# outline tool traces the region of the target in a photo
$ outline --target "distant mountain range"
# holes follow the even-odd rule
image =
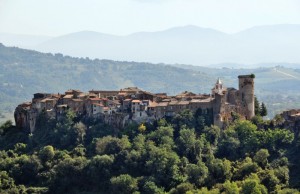
[[[195,26],[188,26],[172,28],[164,31],[154,32],[140,32],[125,36],[118,36],[88,31],[78,32],[57,37],[44,37],[4,35],[0,33],[0,42],[10,46],[18,46],[44,52],[59,53],[72,56],[105,59],[109,59],[123,61],[130,61],[158,63],[166,63],[189,64],[203,66],[210,65],[214,67],[253,67],[253,64],[261,64],[270,63],[275,66],[280,63],[284,63],[296,68],[300,62],[300,25],[286,24],[280,25],[258,26],[233,34],[227,34],[213,29],[203,28]]]

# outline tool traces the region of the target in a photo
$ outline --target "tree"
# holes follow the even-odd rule
[[[131,194],[137,191],[138,189],[138,184],[137,179],[134,178],[127,174],[122,174],[122,175],[115,177],[114,177],[110,179],[111,185],[111,189],[112,193],[116,193]]]
[[[231,163],[229,160],[223,159],[224,160],[214,158],[212,159],[211,159],[207,162],[207,166],[209,170],[209,174],[207,184],[209,187],[214,185],[217,183],[222,183],[227,180],[230,180],[232,176],[231,167]]]
[[[255,96],[254,100],[255,114],[256,116],[260,116],[261,114],[260,104],[256,96]]]
[[[261,106],[260,113],[262,117],[267,116],[267,113],[268,115],[267,109],[264,103],[262,103]]]
[[[122,136],[122,139],[110,136],[104,136],[106,137],[96,139],[95,142],[95,150],[97,154],[117,154],[123,150],[127,149],[131,147],[131,143],[129,141],[127,136]]]
[[[188,182],[184,182],[186,183],[182,183],[176,186],[176,188],[171,189],[169,193],[172,194],[179,194],[188,193],[186,192],[194,190],[194,185]]]
[[[6,194],[21,193],[25,193],[25,187],[23,185],[17,186],[16,186],[13,178],[9,177],[8,173],[5,171],[0,171],[0,193]]]
[[[264,122],[262,116],[258,115],[255,115],[255,116],[251,118],[252,123],[258,126],[262,125]]]
[[[113,156],[105,155],[95,155],[90,161],[90,162],[87,167],[86,173],[90,179],[91,184],[90,184],[92,188],[99,189],[103,191],[105,193],[107,185],[109,185],[109,181],[113,174],[113,168],[114,158]]]
[[[54,155],[55,155],[54,148],[51,146],[50,145],[43,147],[39,152],[39,156],[41,160],[41,161],[45,162],[53,159]]]
[[[253,159],[256,163],[258,163],[261,167],[265,168],[268,163],[268,160],[267,159],[270,155],[267,149],[261,149],[257,152],[256,153]]]
[[[84,157],[78,157],[74,158],[66,158],[62,161],[60,161],[58,165],[56,165],[54,169],[55,175],[51,181],[51,183],[49,187],[49,193],[80,193],[80,191],[84,190],[85,188],[86,190],[85,185],[89,184],[89,180],[86,179],[85,172],[84,170],[88,164],[88,160]]]
[[[158,187],[153,181],[146,181],[145,184],[144,183],[142,190],[143,188],[143,192],[141,193],[150,194],[163,194],[165,193],[163,188]]]
[[[18,143],[16,144],[15,144],[14,148],[14,152],[20,154],[24,154],[27,148],[27,145],[23,143]]]
[[[0,126],[0,134],[6,133],[8,129],[9,130],[13,125],[11,120],[10,120],[8,120]]]
[[[174,134],[174,130],[171,126],[168,126],[164,127],[158,127],[158,129],[154,131],[149,134],[148,135],[148,139],[154,141],[156,144],[160,146],[167,147],[170,149],[174,146],[174,142],[173,140]]]
[[[84,143],[84,138],[86,134],[87,128],[82,122],[78,122],[80,123],[76,123],[74,127],[77,138],[76,139],[78,143]]]
[[[274,192],[279,188],[279,190],[282,185],[280,184],[280,180],[275,176],[274,171],[275,170],[266,170],[264,171],[259,173],[260,179],[261,179],[261,183],[267,188],[269,192],[273,193]]]
[[[242,184],[242,188],[241,193],[244,194],[267,194],[268,192],[268,191],[264,185],[260,184],[260,180],[256,174],[252,174],[249,178],[245,179]]]
[[[187,157],[191,159],[195,159],[196,158],[195,151],[196,136],[194,130],[192,129],[184,129],[180,130],[180,135],[177,139],[177,146],[179,155]]]
[[[179,168],[180,160],[176,152],[173,151],[166,147],[156,146],[153,143],[149,142],[146,145],[147,154],[148,156],[144,159],[146,160],[145,167],[145,171],[147,174],[151,174],[155,179],[157,184],[160,185],[164,186],[167,190],[170,189],[179,183],[183,181],[183,178]]]
[[[195,118],[192,111],[188,109],[184,110],[178,114],[177,114],[172,118],[172,122],[174,125],[175,132],[175,136],[176,138],[179,134],[179,130],[184,126],[186,126],[188,128],[193,128],[195,124]]]
[[[285,120],[282,115],[278,114],[276,114],[272,121],[274,126],[282,125],[285,121]]]
[[[218,143],[219,137],[220,139],[221,132],[220,128],[217,126],[213,125],[209,127],[205,126],[207,127],[205,127],[203,132],[206,134],[206,140],[208,140],[209,141],[211,145],[215,145],[215,147]]]
[[[140,133],[144,133],[146,131],[146,127],[143,122],[138,128],[138,129]]]
[[[278,194],[300,194],[300,192],[296,189],[285,188],[285,189],[278,191]]]
[[[254,173],[257,173],[259,170],[260,169],[258,165],[254,162],[253,162],[251,158],[247,157],[242,161],[237,163],[236,165],[236,169],[234,173],[233,179],[236,180],[242,180],[243,178],[248,176]]]
[[[223,185],[223,189],[225,194],[239,194],[239,190],[240,190],[236,182],[231,182],[227,180]]]
[[[208,175],[208,169],[203,162],[198,162],[198,164],[188,164],[186,168],[187,172],[188,178],[189,181],[194,184],[198,187],[203,185],[204,184],[206,179]]]

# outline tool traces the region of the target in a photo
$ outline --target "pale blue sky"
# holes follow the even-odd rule
[[[56,36],[74,32],[87,30],[119,35],[124,35],[140,31],[157,31],[177,26],[194,25],[211,28],[230,33],[237,32],[253,26],[272,24],[300,24],[300,0],[0,0],[0,32],[5,32],[21,34],[47,35]]]

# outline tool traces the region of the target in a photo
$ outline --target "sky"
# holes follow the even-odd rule
[[[80,31],[94,31],[117,35],[125,35],[142,31],[159,31],[178,26],[193,25],[203,27],[216,29],[228,33],[235,33],[254,26],[280,24],[300,24],[300,0],[0,0],[0,32],[20,34],[38,35],[57,36]]]

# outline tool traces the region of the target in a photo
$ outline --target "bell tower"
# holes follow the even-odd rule
[[[219,77],[213,89],[212,90],[212,96],[214,99],[215,95],[216,94],[222,94],[223,92],[226,88],[224,87],[222,82],[220,78]]]

